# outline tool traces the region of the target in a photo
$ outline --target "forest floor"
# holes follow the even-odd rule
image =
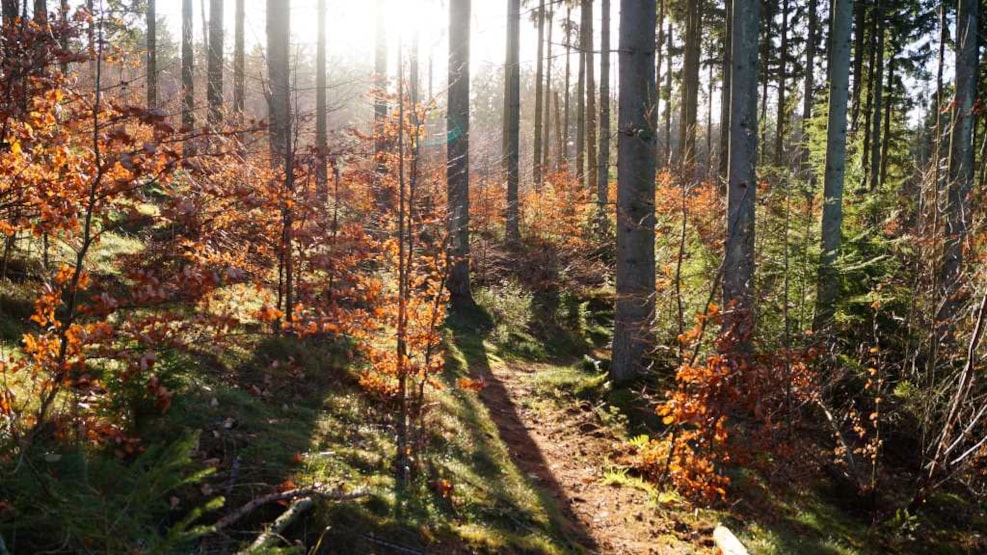
[[[670,514],[662,514],[649,509],[653,503],[651,494],[643,488],[624,487],[608,482],[605,470],[619,438],[598,420],[598,414],[587,401],[564,407],[554,403],[537,403],[536,381],[538,376],[558,369],[549,364],[508,362],[477,369],[477,374],[488,383],[480,395],[510,452],[513,462],[541,489],[550,495],[559,506],[573,536],[587,550],[604,553],[696,553],[712,547],[712,526],[682,522]]]

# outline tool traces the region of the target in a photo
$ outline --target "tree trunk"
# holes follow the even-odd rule
[[[610,145],[610,87],[609,83],[610,63],[610,0],[602,0],[601,41],[600,109],[599,142],[599,160],[597,164],[597,194],[600,228],[606,225],[607,210],[609,187]]]
[[[858,128],[858,123],[864,78],[863,71],[864,48],[866,27],[866,16],[867,10],[865,2],[857,2],[855,6],[853,69],[853,84],[851,118],[851,131],[855,133]]]
[[[387,47],[385,22],[386,4],[385,0],[377,0],[376,7],[376,18],[373,91],[374,101],[374,136],[375,182],[375,192],[380,208],[384,206],[384,194],[380,176],[386,172],[386,165],[384,161],[384,156],[386,148],[384,130],[388,109],[386,95],[387,81]]]
[[[566,2],[566,19],[563,26],[563,30],[565,33],[565,45],[566,53],[565,62],[564,99],[563,141],[560,146],[560,160],[569,170],[570,149],[569,145],[570,139],[570,121],[571,77],[571,27],[572,23],[571,14],[571,6]]]
[[[540,180],[536,182],[536,186],[540,186],[545,173],[550,167],[549,163],[551,158],[551,122],[553,90],[552,81],[552,70],[553,62],[552,51],[553,19],[554,11],[548,11],[547,27],[548,31],[547,40],[547,54],[545,58],[545,82],[542,97],[544,102],[542,128],[543,132],[542,143],[542,157],[540,161],[541,165],[539,171]]]
[[[222,122],[223,114],[223,73],[224,51],[224,0],[210,0],[209,41],[208,74],[208,81],[207,92],[209,109],[208,118],[210,126],[217,126]]]
[[[691,168],[695,164],[696,134],[696,127],[698,110],[701,31],[701,20],[699,0],[688,0],[687,7],[685,46],[683,63],[681,108],[679,138],[679,160],[687,168]]]
[[[147,73],[146,106],[148,110],[156,108],[157,104],[157,86],[156,41],[156,13],[155,0],[148,0],[146,15],[146,69]]]
[[[808,7],[808,18],[805,68],[804,73],[802,119],[803,132],[807,129],[812,113],[812,106],[815,83],[814,78],[814,68],[816,53],[816,44],[818,32],[818,0],[809,0]]]
[[[883,101],[885,29],[885,22],[884,3],[879,1],[876,7],[876,12],[878,40],[876,56],[876,71],[873,90],[873,102],[871,140],[871,150],[869,159],[870,165],[867,174],[870,180],[870,190],[876,190],[879,185],[881,149],[881,138],[883,107]]]
[[[519,175],[519,158],[520,90],[519,48],[520,36],[520,0],[508,0],[508,20],[507,29],[508,35],[505,74],[506,81],[505,110],[505,148],[504,157],[506,161],[507,179],[507,206],[505,240],[508,245],[516,245],[520,242],[518,197]]]
[[[586,66],[586,108],[585,135],[586,167],[584,180],[590,192],[596,189],[597,175],[597,149],[595,59],[593,31],[593,0],[582,0],[582,7],[581,11],[583,20],[581,44]]]
[[[722,69],[720,118],[719,122],[720,130],[719,175],[720,179],[726,181],[728,173],[728,153],[730,121],[729,110],[730,104],[729,100],[731,84],[731,49],[732,19],[731,15],[732,9],[732,0],[725,0],[725,22],[724,49],[722,63]]]
[[[665,42],[665,34],[666,0],[658,0],[657,38],[656,47],[656,62],[655,66],[656,76],[656,93],[658,100],[656,105],[656,109],[660,109],[666,93],[663,91],[662,80],[663,49]],[[658,160],[659,168],[663,165],[665,157],[663,152],[664,144],[659,136],[656,140],[656,156]]]
[[[671,23],[668,22],[666,32],[666,60],[665,83],[665,90],[667,95],[666,108],[664,112],[663,132],[665,149],[663,163],[666,164],[670,163],[671,157],[671,125],[672,103],[672,59],[673,37],[673,28]]]
[[[448,255],[450,268],[447,283],[452,304],[460,307],[474,304],[470,289],[469,266],[469,110],[470,73],[469,68],[470,44],[471,0],[449,1],[449,49],[447,132],[448,139],[447,150],[447,210],[449,242]]]
[[[782,14],[782,23],[780,33],[781,46],[778,56],[778,103],[777,107],[774,158],[776,165],[781,166],[785,163],[784,154],[784,142],[786,130],[786,98],[788,38],[789,4],[788,0],[783,0],[781,6]]]
[[[822,224],[822,248],[817,285],[817,303],[813,326],[816,331],[822,331],[831,325],[839,292],[839,281],[835,263],[840,253],[842,233],[842,213],[846,150],[848,93],[850,68],[851,34],[853,14],[853,0],[834,0],[831,43],[828,67],[829,101]]]
[[[194,61],[193,38],[193,23],[192,0],[183,0],[182,7],[182,52],[181,56],[182,76],[182,127],[188,131],[192,131],[195,126],[194,101]],[[185,141],[185,155],[192,155],[194,149],[192,141]]]
[[[973,184],[973,145],[972,141],[978,65],[977,39],[978,21],[978,0],[959,0],[956,27],[955,96],[952,105],[952,130],[950,141],[947,193],[948,203],[946,221],[947,225],[942,274],[943,292],[944,301],[939,315],[939,321],[944,323],[947,329],[951,329],[953,320],[964,301],[961,297],[964,248],[967,242],[972,219],[970,198]]]
[[[235,13],[234,75],[233,107],[235,116],[235,123],[238,127],[243,125],[243,115],[245,104],[245,53],[244,49],[245,35],[245,0],[236,0]]]
[[[884,104],[883,131],[883,136],[881,142],[879,173],[878,171],[879,178],[875,188],[881,188],[885,184],[888,167],[888,158],[890,146],[893,109],[896,57],[894,46],[892,46],[892,54],[888,64],[888,75],[886,85]]]
[[[284,277],[283,306],[286,321],[289,325],[293,319],[293,266],[292,245],[293,211],[289,202],[293,189],[293,154],[291,150],[290,69],[289,43],[290,31],[290,11],[287,0],[267,0],[267,70],[270,89],[269,112],[271,155],[271,162],[275,172],[283,172],[283,186],[286,192],[282,210],[282,239],[280,253]]]
[[[327,91],[326,74],[327,70],[326,37],[326,21],[327,13],[326,0],[318,0],[317,9],[317,26],[316,81],[316,149],[317,153],[316,164],[316,195],[321,207],[328,199],[328,180],[327,157],[328,152],[327,121]]]
[[[727,222],[725,249],[723,292],[725,312],[724,328],[733,334],[739,350],[747,350],[753,329],[753,298],[755,230],[757,138],[758,58],[760,0],[733,0],[731,48],[732,53],[729,164]]]
[[[537,19],[537,37],[538,41],[536,59],[535,94],[535,107],[533,141],[534,148],[532,166],[534,187],[540,187],[542,179],[542,161],[544,114],[544,62],[545,0],[539,0]]]
[[[575,157],[575,174],[577,181],[582,187],[586,187],[585,162],[586,130],[586,76],[587,54],[585,50],[584,38],[582,32],[582,25],[586,22],[581,22],[580,29],[578,55],[578,70],[576,98],[576,124]]]
[[[656,0],[621,0],[619,40],[619,76],[618,127],[621,131],[618,138],[618,173],[616,249],[616,305],[611,374],[613,382],[625,382],[639,375],[649,367],[648,359],[652,352],[654,341],[652,328],[655,308],[655,214],[654,210],[656,117],[655,52]]]

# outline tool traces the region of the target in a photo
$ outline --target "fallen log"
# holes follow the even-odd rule
[[[285,512],[281,515],[262,533],[257,538],[247,549],[241,552],[244,554],[254,553],[270,546],[273,540],[277,539],[284,529],[303,513],[313,507],[314,503],[310,497],[302,497],[294,500]]]
[[[344,501],[369,496],[370,492],[360,491],[347,493],[340,490],[331,491],[325,489],[319,483],[315,485],[268,494],[254,499],[238,509],[218,520],[213,526],[213,531],[217,532],[231,525],[262,505],[273,502],[313,496],[334,501]]]

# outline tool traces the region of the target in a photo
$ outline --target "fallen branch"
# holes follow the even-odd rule
[[[304,497],[315,496],[325,499],[336,501],[344,501],[369,496],[370,492],[360,491],[348,493],[339,490],[333,491],[326,491],[319,483],[312,486],[268,494],[254,499],[235,511],[221,518],[213,527],[214,532],[219,531],[238,521],[257,508],[268,503]]]
[[[268,547],[274,538],[278,535],[292,522],[303,513],[313,507],[314,503],[310,497],[301,497],[292,502],[288,509],[273,522],[267,530],[260,534],[254,542],[245,550],[240,553],[245,553],[249,554]]]

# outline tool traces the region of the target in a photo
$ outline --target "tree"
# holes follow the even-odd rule
[[[221,123],[222,119],[223,97],[223,68],[224,46],[224,27],[223,8],[224,0],[210,0],[209,41],[207,96],[208,108],[208,119],[210,126],[215,126]]]
[[[596,111],[595,70],[593,38],[593,0],[582,0],[581,48],[584,58],[585,70],[585,107],[586,111],[585,122],[585,145],[580,145],[580,149],[585,147],[587,167],[584,174],[584,181],[590,190],[595,189],[596,179],[597,150],[596,137]]]
[[[610,61],[610,0],[603,0],[602,5],[601,36],[601,65],[600,90],[599,160],[597,164],[597,174],[596,178],[599,219],[601,227],[606,224],[606,206],[609,201],[608,196],[609,188],[610,144],[610,90],[609,83]]]
[[[290,11],[288,2],[280,0],[267,0],[267,38],[268,78],[270,88],[269,105],[271,163],[275,173],[282,172],[285,193],[282,205],[282,234],[280,248],[280,273],[283,277],[283,289],[278,292],[286,322],[290,324],[293,319],[293,262],[292,243],[293,209],[289,198],[293,189],[293,154],[291,146],[291,108],[289,39],[290,35]]]
[[[730,98],[731,82],[730,78],[732,65],[730,53],[731,49],[732,14],[732,0],[725,0],[724,49],[722,59],[722,71],[720,105],[720,117],[719,121],[720,133],[719,163],[718,172],[720,179],[726,180],[728,173],[728,159],[730,119]]]
[[[654,210],[656,118],[655,47],[656,0],[621,0],[619,35],[619,76],[618,127],[621,131],[618,138],[618,169],[616,251],[616,305],[611,377],[616,382],[623,382],[633,378],[645,370],[654,342],[651,328],[655,309],[655,214]]]
[[[817,302],[813,327],[818,331],[825,329],[831,324],[839,291],[839,278],[834,267],[840,252],[842,232],[842,211],[845,168],[850,65],[851,35],[853,16],[853,0],[835,0],[832,17],[832,33],[828,67],[829,97],[822,225],[822,248],[817,285]]]
[[[236,0],[235,13],[234,62],[233,108],[237,127],[243,124],[243,114],[245,102],[245,55],[244,51],[245,33],[245,0]]]
[[[327,69],[326,54],[326,0],[318,0],[317,8],[318,28],[316,64],[316,148],[317,152],[316,169],[316,186],[317,198],[323,204],[328,196],[327,154],[328,150],[327,123],[327,106],[326,73]]]
[[[539,169],[539,177],[534,185],[540,186],[545,172],[548,170],[551,157],[551,120],[553,91],[552,82],[553,67],[552,44],[552,39],[554,24],[554,9],[548,12],[547,54],[544,61],[546,65],[545,72],[545,84],[543,93],[544,103],[542,127],[543,128],[541,165]],[[558,144],[557,148],[561,150],[561,146]]]
[[[544,146],[543,141],[543,127],[545,127],[544,118],[546,114],[543,98],[545,94],[544,80],[545,62],[544,52],[545,44],[544,38],[546,21],[546,13],[545,0],[540,0],[536,16],[538,41],[536,59],[534,131],[533,136],[534,149],[532,166],[533,170],[533,180],[536,187],[540,186],[542,181],[542,154]]]
[[[780,32],[781,45],[778,57],[778,94],[774,156],[775,164],[780,165],[785,164],[784,153],[784,141],[786,129],[787,108],[786,104],[787,66],[789,43],[789,5],[788,0],[782,0],[781,9],[782,20]]]
[[[973,141],[974,111],[977,88],[978,56],[977,48],[978,18],[978,0],[959,0],[956,24],[955,92],[951,110],[952,126],[949,149],[947,196],[946,236],[942,271],[943,295],[944,299],[938,320],[949,323],[955,316],[963,302],[959,295],[962,284],[964,249],[967,242],[972,219],[970,198],[973,188]]]
[[[469,111],[470,71],[469,66],[470,44],[470,26],[471,0],[451,0],[449,4],[449,50],[447,132],[447,211],[449,274],[447,280],[447,286],[452,304],[461,307],[473,304],[469,273]]]
[[[685,27],[685,49],[683,63],[681,110],[679,127],[679,161],[687,167],[691,167],[695,163],[696,147],[696,131],[698,107],[701,33],[701,17],[699,0],[688,0]]]
[[[182,79],[182,127],[189,130],[195,127],[194,102],[194,61],[193,38],[193,23],[192,0],[183,0],[182,7],[182,52],[181,57]],[[193,145],[189,140],[185,144],[186,154],[190,153]]]
[[[147,85],[147,109],[154,109],[157,105],[157,81],[156,38],[156,11],[155,0],[148,0],[148,4],[146,12],[146,47],[147,51],[146,55]]]
[[[520,73],[519,53],[520,41],[520,0],[508,0],[507,48],[505,74],[506,85],[504,103],[505,132],[504,143],[504,157],[506,166],[507,182],[506,242],[510,245],[515,245],[520,241],[518,195],[519,178]]]
[[[757,136],[758,127],[757,106],[759,10],[761,0],[733,0],[731,32],[731,89],[729,158],[727,223],[724,266],[723,295],[725,308],[724,329],[733,333],[739,340],[739,347],[746,347],[752,325],[755,231]]]
[[[376,38],[374,60],[374,71],[373,86],[375,123],[374,128],[374,151],[376,162],[376,171],[378,175],[377,194],[382,195],[379,175],[384,173],[386,167],[383,161],[385,147],[384,130],[383,128],[388,110],[386,95],[387,81],[387,49],[385,19],[385,0],[377,0],[376,7],[376,29],[375,34]]]

